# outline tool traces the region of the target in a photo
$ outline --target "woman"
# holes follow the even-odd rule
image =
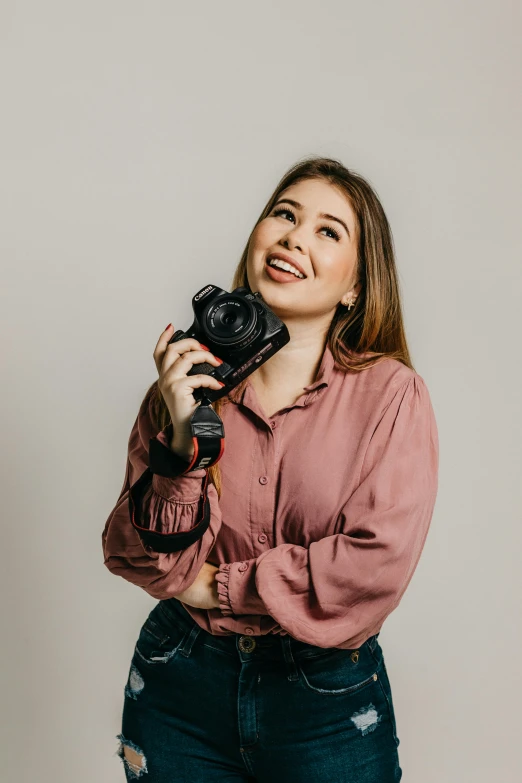
[[[167,536],[193,528],[200,520],[202,502],[210,505],[210,522],[202,537],[181,551],[157,552],[143,540],[130,511],[129,493],[148,467],[148,444],[155,440],[190,464],[192,453],[188,422],[197,405],[191,392],[198,387],[221,388],[212,376],[186,376],[191,366],[205,360],[218,367],[220,360],[191,338],[168,345],[174,329],[169,323],[153,353],[159,377],[145,396],[130,436],[125,483],[103,531],[104,565],[159,600],[140,631],[126,685],[119,751],[129,781],[145,775],[150,783],[173,781],[244,781],[304,783],[334,779],[354,783],[389,783],[401,780],[397,731],[390,685],[378,636],[383,623],[399,602],[413,574],[429,528],[437,492],[438,440],[436,424],[426,384],[412,367],[404,332],[391,232],[381,204],[368,182],[333,159],[312,158],[293,166],[281,180],[252,231],[232,283],[256,290],[289,330],[291,341],[213,407],[225,423],[226,449],[214,466],[169,478],[153,472],[140,501],[140,514],[147,527]]]

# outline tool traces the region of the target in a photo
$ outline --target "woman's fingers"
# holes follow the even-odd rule
[[[166,371],[184,352],[201,349],[200,343],[193,338],[185,338],[169,345],[173,332],[172,328],[169,324],[169,328],[164,331],[160,337],[154,351],[153,355],[157,370],[160,375]],[[168,365],[164,364],[167,355]]]
[[[185,377],[194,365],[207,362],[217,367],[223,362],[209,352],[204,350],[191,348],[184,352],[178,352],[174,350],[174,346],[168,346],[164,356],[161,372],[164,382],[170,382],[179,378]]]
[[[163,331],[156,345],[155,349],[153,353],[154,360],[159,374],[161,370],[161,367],[166,348],[169,340],[172,336],[173,332],[172,324],[169,324],[167,328]]]
[[[176,373],[173,378],[183,377],[189,371],[194,364],[208,362],[217,366],[223,362],[208,351],[201,348],[201,344],[194,338],[188,338],[169,344],[173,331],[171,324],[160,336],[153,355],[158,374],[164,378],[172,367],[176,364]]]
[[[214,377],[206,374],[194,374],[196,375],[186,377],[186,383],[184,384],[190,393],[196,388],[202,387],[218,389],[216,390],[222,389],[225,384]]]

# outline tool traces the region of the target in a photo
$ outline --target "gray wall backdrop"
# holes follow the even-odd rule
[[[399,608],[387,619],[381,635],[394,693],[405,783],[514,783],[520,779],[521,520],[521,204],[520,4],[509,1],[282,2],[221,2],[5,0],[0,4],[1,168],[2,473],[2,772],[8,782],[105,783],[125,779],[116,751],[125,682],[138,630],[155,601],[138,588],[110,574],[102,565],[101,532],[124,479],[127,439],[145,390],[157,375],[151,353],[166,323],[183,328],[192,321],[190,299],[208,281],[227,287],[251,227],[281,174],[296,160],[311,153],[335,156],[371,180],[382,200],[394,231],[409,340],[415,366],[428,384],[437,417],[441,447],[440,488],[432,526],[419,567]]]

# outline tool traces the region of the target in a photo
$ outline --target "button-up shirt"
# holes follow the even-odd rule
[[[172,478],[154,474],[144,497],[141,512],[151,530],[167,533],[190,530],[198,521],[202,488],[205,484],[210,507],[210,523],[202,536],[185,550],[167,553],[155,551],[144,543],[129,517],[129,490],[148,466],[148,444],[152,437],[169,446],[167,428],[159,433],[153,426],[147,397],[143,402],[129,437],[126,476],[117,502],[101,534],[106,568],[140,587],[157,599],[170,599],[191,585],[206,560],[215,565],[220,608],[205,610],[182,604],[197,623],[212,635],[285,633],[312,645],[347,649],[360,647],[368,637],[379,632],[385,619],[397,606],[412,577],[428,533],[437,494],[439,450],[437,428],[428,389],[421,375],[400,362],[389,357],[362,371],[345,371],[335,363],[327,345],[315,380],[295,401],[268,418],[249,380],[240,395],[232,394],[220,413],[225,428],[225,450],[220,460],[223,493],[219,499],[214,485],[205,481],[206,468]]]

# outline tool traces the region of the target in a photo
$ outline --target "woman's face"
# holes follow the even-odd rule
[[[259,292],[269,307],[281,318],[326,316],[331,319],[341,299],[350,292],[358,294],[360,286],[356,285],[357,237],[356,217],[346,196],[335,187],[320,179],[307,179],[291,186],[281,193],[269,215],[256,226],[251,238],[247,259],[247,274],[250,290]],[[274,279],[281,271],[268,269],[267,258],[274,253],[280,253],[297,263],[306,277],[302,280],[288,273],[281,280]]]

